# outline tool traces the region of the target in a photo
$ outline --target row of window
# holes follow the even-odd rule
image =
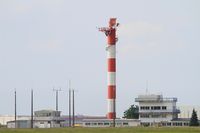
[[[53,112],[51,113],[35,113],[35,116],[42,117],[54,116],[58,116],[59,118],[60,114],[59,112]]]
[[[162,110],[160,109],[165,110],[168,108],[165,106],[150,106],[152,107],[148,106],[142,106],[141,105],[140,110],[151,110],[149,109],[154,110]]]
[[[152,115],[148,114],[140,114],[140,118],[166,118],[168,116],[165,114],[150,114]]]
[[[166,122],[156,123],[150,123],[146,122],[148,123],[141,123],[141,125],[146,126],[152,126],[156,124],[163,126],[189,126],[189,122],[172,122],[164,123]]]
[[[106,125],[104,126],[108,125],[112,125],[112,123],[104,122],[106,123],[100,123],[90,122],[92,123],[87,122],[86,124],[85,122],[85,125],[90,126],[90,125],[94,126],[99,125],[101,126]],[[126,122],[122,122],[124,123],[116,123],[116,125],[128,125],[128,123]]]
[[[175,122],[171,123],[162,123],[163,126],[189,126],[189,122],[182,122],[184,123],[180,122]]]

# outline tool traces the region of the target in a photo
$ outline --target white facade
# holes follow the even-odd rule
[[[136,102],[139,102],[139,118],[141,121],[141,125],[152,125],[165,122],[169,122],[174,119],[178,118],[178,113],[180,113],[176,106],[177,98],[163,98],[163,96],[161,95],[152,95],[147,94],[149,95],[139,95],[138,98],[135,99]]]
[[[44,122],[35,122],[34,124],[34,128],[51,128],[51,124],[47,121],[42,121]]]

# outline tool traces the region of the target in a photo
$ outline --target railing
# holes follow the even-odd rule
[[[169,109],[167,110],[139,110],[139,113],[180,113],[180,110],[176,109],[172,110],[171,108],[171,110]]]
[[[161,102],[170,101],[177,102],[177,98],[135,98],[135,102]]]

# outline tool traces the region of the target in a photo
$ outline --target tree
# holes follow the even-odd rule
[[[124,117],[122,118],[133,119],[139,119],[139,107],[136,105],[131,105],[131,107],[124,112]]]
[[[197,114],[194,108],[192,114],[189,125],[192,126],[199,126],[199,124]]]

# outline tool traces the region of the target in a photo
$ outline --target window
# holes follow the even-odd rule
[[[150,126],[150,123],[141,123],[141,125],[146,126],[144,127]]]
[[[104,123],[104,125],[109,125],[109,123]]]
[[[115,123],[118,125],[122,125],[122,123]]]
[[[156,106],[156,110],[160,110],[162,108],[160,106]]]
[[[173,126],[182,126],[182,123],[180,122],[175,122],[174,121]]]
[[[162,108],[159,106],[153,106],[152,105],[151,110],[160,110]]]
[[[128,123],[126,122],[124,122],[123,125],[128,125]]]
[[[171,123],[167,123],[167,126],[171,126]]]
[[[148,106],[141,106],[140,109],[143,110],[149,110],[151,108]]]
[[[178,123],[178,126],[182,126],[183,124],[182,123]]]
[[[162,106],[162,110],[166,110],[168,108],[166,106]]]
[[[179,123],[175,122],[174,121],[173,126],[178,126],[178,124]]]
[[[92,123],[92,125],[97,125],[97,123]]]
[[[85,125],[90,125],[90,123],[85,123]]]

